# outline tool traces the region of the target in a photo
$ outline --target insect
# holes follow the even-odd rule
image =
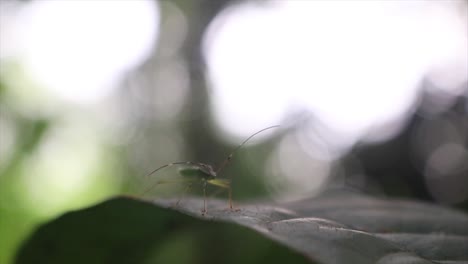
[[[179,170],[179,172],[182,177],[179,181],[188,183],[186,191],[190,190],[194,184],[201,183],[203,190],[204,204],[202,212],[203,216],[206,212],[206,189],[208,185],[210,185],[221,188],[228,191],[229,203],[229,208],[233,210],[232,200],[231,179],[226,179],[218,178],[218,176],[222,171],[230,162],[237,151],[242,147],[252,138],[256,135],[262,132],[270,129],[279,127],[279,124],[274,126],[271,126],[258,131],[250,136],[240,144],[222,161],[220,165],[215,168],[208,164],[197,162],[187,161],[173,162],[162,166],[150,172],[146,177],[153,175],[162,170],[177,165],[187,165],[187,168]],[[161,184],[173,182],[173,180],[169,179],[167,180],[159,180],[144,192],[145,193]],[[176,205],[180,202],[180,198],[176,204]]]

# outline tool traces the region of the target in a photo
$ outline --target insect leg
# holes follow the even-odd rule
[[[232,211],[233,207],[232,202],[232,196],[231,181],[228,179],[211,179],[206,182],[208,183],[215,186],[220,187],[226,190],[226,189],[228,190],[229,200],[229,207]]]
[[[178,206],[180,202],[184,197],[187,192],[192,188],[192,183],[190,183],[184,190],[182,194],[179,198],[176,203],[176,206]]]
[[[233,210],[232,199],[232,190],[229,186],[228,190],[229,196],[229,206],[230,210]]]
[[[148,193],[149,191],[153,189],[157,186],[163,182],[160,181],[158,181],[152,185],[141,193],[140,196],[142,196],[142,197]]]
[[[207,183],[204,179],[203,184],[203,197],[204,207],[202,213],[203,216],[207,211],[206,206],[206,189]]]

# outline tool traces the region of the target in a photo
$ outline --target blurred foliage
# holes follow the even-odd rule
[[[2,62],[0,66],[0,199],[0,263],[10,263],[18,245],[40,222],[45,221],[67,210],[86,206],[110,195],[117,193],[120,185],[119,175],[113,172],[117,167],[115,162],[121,155],[117,147],[113,147],[102,142],[98,145],[94,145],[95,149],[102,147],[96,153],[89,153],[94,150],[86,146],[82,149],[77,148],[73,138],[66,134],[69,130],[77,132],[76,137],[87,137],[81,134],[78,127],[67,127],[68,124],[80,124],[70,113],[63,109],[51,115],[41,109],[41,103],[35,105],[34,95],[37,91],[24,72],[17,64]],[[78,158],[83,150],[87,155],[94,154],[98,160],[93,160],[92,164],[83,164],[84,157]],[[89,169],[76,173],[72,171],[76,165]],[[92,138],[82,138],[81,141],[89,141],[93,144]],[[22,90],[25,83],[29,86],[30,90]],[[103,158],[106,153],[111,153],[112,157]],[[68,123],[64,129],[64,119]],[[75,160],[69,160],[70,156],[74,156]],[[27,109],[22,107],[26,105]]]
[[[30,212],[24,208],[21,208],[21,204],[18,204],[18,181],[14,179],[19,175],[16,171],[18,169],[27,149],[32,150],[37,143],[41,133],[39,128],[43,125],[39,122],[35,124],[32,124],[35,129],[33,133],[31,133],[30,137],[25,139],[30,142],[29,146],[25,145],[22,151],[17,151],[15,156],[6,166],[0,175],[0,233],[2,234],[0,240],[0,262],[6,261],[6,260],[14,251],[15,247],[19,242],[31,229],[33,225],[37,223],[37,219]]]
[[[361,145],[354,148],[352,153],[342,158],[342,164],[346,167],[352,167],[356,159],[360,162],[364,174],[367,180],[367,184],[359,185],[359,175],[346,175],[349,186],[357,186],[357,190],[373,193],[382,193],[394,197],[403,197],[439,203],[450,204],[463,210],[468,211],[466,195],[466,185],[468,178],[468,161],[463,161],[455,171],[446,170],[444,177],[440,176],[440,185],[445,185],[445,196],[450,192],[466,198],[455,202],[444,200],[449,198],[435,196],[438,193],[431,189],[431,183],[428,178],[428,171],[425,166],[429,157],[436,149],[445,144],[456,144],[468,149],[468,110],[465,106],[468,102],[467,97],[459,97],[449,109],[438,114],[429,117],[418,114],[412,116],[404,130],[395,137],[379,144]],[[416,140],[422,141],[428,152],[421,153],[415,153]],[[431,137],[423,138],[422,135],[430,135]],[[453,134],[461,136],[456,138]]]
[[[17,179],[22,163],[28,154],[33,153],[40,143],[50,124],[50,120],[40,119],[32,119],[24,117],[8,108],[4,101],[3,96],[7,89],[6,85],[0,77],[0,118],[2,119],[0,125],[0,144],[6,144],[3,133],[5,133],[5,119],[12,120],[15,126],[16,135],[17,139],[11,149],[11,154],[6,157],[2,157],[2,163],[0,167],[0,235],[0,262],[5,264],[12,255],[16,246],[26,235],[37,222],[37,219],[27,210],[18,203],[21,188]]]

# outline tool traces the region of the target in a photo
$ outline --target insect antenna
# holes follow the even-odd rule
[[[224,159],[219,166],[216,171],[216,175],[217,174],[223,170],[229,163],[233,157],[235,153],[236,152],[242,147],[252,138],[256,135],[262,132],[270,129],[279,127],[279,125],[275,125],[263,129],[259,131],[258,131],[250,136],[240,144]]]

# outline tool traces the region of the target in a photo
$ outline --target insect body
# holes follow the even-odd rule
[[[201,183],[203,188],[204,202],[204,207],[202,211],[202,214],[206,213],[206,189],[207,185],[219,187],[228,191],[229,197],[229,208],[233,210],[232,200],[231,181],[227,179],[218,178],[218,174],[227,166],[232,159],[235,152],[237,151],[254,136],[266,130],[279,127],[277,124],[263,129],[253,134],[236,147],[220,165],[215,170],[211,165],[203,163],[187,161],[169,163],[158,168],[149,173],[147,177],[154,174],[163,169],[171,167],[175,165],[184,165],[188,166],[179,170],[181,177],[180,181],[188,183],[186,190],[189,190],[194,184]],[[168,180],[159,180],[146,191],[149,191],[158,185],[174,181],[176,179],[170,179]]]

